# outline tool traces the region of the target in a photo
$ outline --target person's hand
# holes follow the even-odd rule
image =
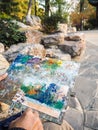
[[[6,73],[7,74],[0,75],[0,81],[6,78],[8,74]]]
[[[22,116],[11,122],[10,127],[9,126],[10,130],[12,128],[17,128],[15,127],[19,128],[23,128],[27,130],[43,130],[43,127],[41,121],[39,117],[38,112],[32,112],[32,109],[28,108],[22,115]]]

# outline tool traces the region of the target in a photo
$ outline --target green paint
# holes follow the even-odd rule
[[[26,63],[29,59],[29,58],[30,57],[26,56],[22,58],[22,62]]]
[[[30,91],[30,87],[23,85],[22,84],[21,88],[25,94],[26,93],[29,91]]]
[[[43,65],[43,67],[49,69],[55,70],[60,66],[56,63],[50,64],[47,62],[46,61]]]
[[[64,103],[61,102],[63,101],[57,101],[54,106],[54,108],[56,108],[60,110],[61,109],[64,107]]]
[[[56,64],[52,64],[51,66],[51,70],[52,69],[56,70],[57,68],[58,66],[59,68],[58,64],[54,63]]]

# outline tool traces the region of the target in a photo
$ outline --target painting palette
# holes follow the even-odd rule
[[[54,59],[48,58],[42,59],[39,57],[28,55],[19,54],[17,57],[10,66],[8,70],[8,76],[4,81],[0,83],[0,89],[1,101],[12,104],[11,106],[15,105],[19,108],[20,108],[20,104],[23,109],[27,107],[29,107],[33,109],[38,111],[40,113],[40,117],[45,119],[56,123],[61,124],[67,105],[67,95],[69,88],[73,87],[75,82],[75,77],[78,75],[79,65],[80,64],[72,61],[63,61],[58,59]]]

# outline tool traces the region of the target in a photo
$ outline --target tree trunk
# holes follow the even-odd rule
[[[31,16],[32,3],[34,1],[30,0],[29,1],[27,13],[27,16]]]
[[[84,0],[80,0],[80,12],[83,12],[84,8],[84,3],[85,1]]]
[[[34,8],[35,16],[37,16],[37,11],[36,4],[36,0],[34,0]]]
[[[50,0],[45,0],[45,15],[48,16],[49,16],[50,4]]]
[[[84,10],[84,4],[85,0],[80,0],[80,14],[82,14],[82,13]],[[83,16],[81,15],[80,27],[80,30],[83,30]]]
[[[96,6],[96,26],[98,29],[98,6]]]
[[[32,26],[33,24],[31,16],[31,13],[33,0],[29,0],[27,13],[26,18],[26,24]]]
[[[59,4],[58,7],[58,12],[60,16],[62,13],[61,4]]]

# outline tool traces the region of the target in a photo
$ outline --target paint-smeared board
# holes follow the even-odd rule
[[[79,63],[78,63],[71,61],[64,61],[57,59],[45,58],[47,59],[40,59],[39,57],[19,54],[12,64],[11,65],[8,70],[8,76],[6,80],[0,83],[1,88],[0,89],[1,100],[4,102],[12,104],[12,100],[16,104],[17,108],[19,102],[23,108],[28,107],[30,107],[35,110],[39,111],[41,117],[47,120],[49,120],[55,122],[59,124],[61,123],[63,118],[65,109],[67,106],[67,95],[69,88],[70,88],[74,85],[75,79],[75,78],[78,74],[79,67]]]

